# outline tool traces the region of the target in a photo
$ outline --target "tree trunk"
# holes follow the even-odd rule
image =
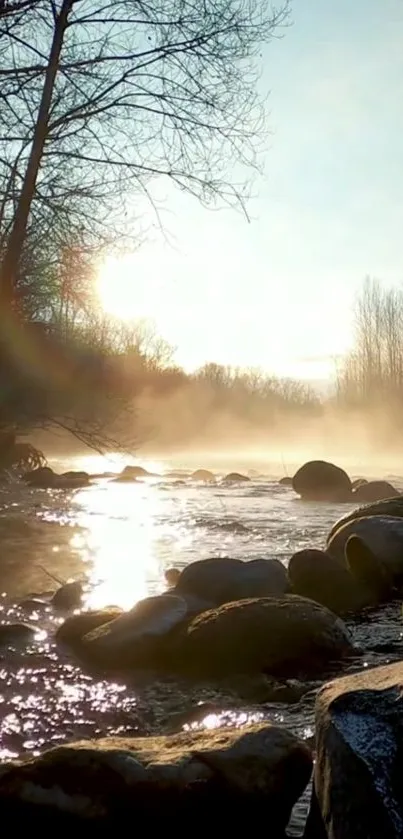
[[[15,289],[20,258],[25,238],[30,210],[35,191],[37,178],[45,144],[47,138],[49,115],[52,100],[55,81],[58,72],[59,62],[69,15],[75,0],[64,0],[59,13],[55,18],[54,34],[46,71],[42,94],[29,157],[23,183],[0,271],[0,313],[6,318],[11,317],[16,302]]]

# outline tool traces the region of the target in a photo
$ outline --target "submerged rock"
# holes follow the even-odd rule
[[[403,663],[377,668],[333,681],[322,688],[316,699],[316,758],[313,807],[305,832],[306,839],[318,839],[323,836],[342,839],[400,839],[403,835],[403,790],[401,781],[403,769],[402,736],[403,731],[402,712]]]
[[[42,467],[23,474],[23,479],[29,487],[43,489],[69,489],[82,488],[90,484],[90,477],[88,473],[84,472],[76,472],[72,471],[61,474],[56,473],[49,467]]]
[[[352,496],[352,487],[350,479],[346,472],[339,467],[331,463],[324,461],[318,460],[305,463],[295,474],[292,481],[292,485],[295,492],[303,499],[309,501],[326,501],[335,503],[348,501]]]
[[[313,601],[293,595],[245,600],[227,604],[198,616],[178,635],[172,656],[172,662],[176,667],[197,677],[209,676],[218,678],[235,673],[263,673],[286,678],[298,678],[324,672],[330,664],[356,653],[349,633],[343,622],[325,607]]]
[[[216,481],[214,474],[211,471],[203,469],[198,469],[192,473],[191,478],[193,481],[197,481],[202,482],[211,483]]]
[[[222,483],[233,483],[248,482],[252,479],[251,478],[247,476],[240,473],[232,472],[233,473],[229,473],[222,479]]]
[[[293,486],[293,478],[288,476],[285,476],[279,480],[279,484],[283,486],[290,487],[292,488]]]
[[[0,646],[17,645],[29,643],[33,641],[38,632],[38,628],[22,622],[14,622],[16,623],[4,624],[0,624]]]
[[[354,489],[352,501],[361,503],[370,502],[374,502],[393,498],[398,496],[399,494],[398,490],[388,482],[383,480],[380,480],[361,483]]]
[[[261,819],[270,824],[270,839],[282,839],[294,805],[308,784],[312,770],[312,756],[309,748],[286,730],[266,724],[250,726],[241,729],[233,728],[142,738],[116,737],[78,742],[56,748],[40,756],[3,765],[1,772],[0,799],[2,812],[16,828],[26,825],[29,817],[30,828],[59,827],[69,824],[86,827],[105,824],[114,831],[123,818],[165,832],[167,824],[184,825],[178,835],[184,835],[186,825],[197,819],[197,830],[210,834],[213,817],[215,826],[232,830],[261,825]]]

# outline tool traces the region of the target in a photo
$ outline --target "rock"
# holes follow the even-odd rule
[[[392,586],[398,589],[403,586],[403,518],[396,518],[384,516],[369,517],[351,520],[330,536],[327,541],[327,552],[341,563],[345,563],[345,546],[351,535],[358,536],[366,545],[367,551],[371,551],[374,557],[384,565]]]
[[[215,482],[215,477],[213,473],[208,470],[203,469],[199,469],[193,472],[191,476],[191,480],[196,481],[210,483]]]
[[[175,586],[179,579],[180,578],[181,570],[177,568],[173,567],[165,570],[164,575],[166,582],[171,586]]]
[[[22,476],[22,480],[30,487],[43,488],[48,488],[53,487],[56,476],[57,477],[53,470],[49,467],[42,467],[29,471]]]
[[[279,480],[279,484],[283,486],[290,487],[292,488],[293,486],[293,478],[291,477],[285,476]]]
[[[369,481],[371,482],[362,483],[353,491],[353,501],[356,501],[360,503],[380,501],[397,497],[399,493],[397,489],[387,481]]]
[[[129,611],[91,631],[83,637],[83,651],[88,659],[113,669],[138,668],[156,668],[164,649],[164,637],[185,620],[188,614],[188,605],[184,598],[170,593],[146,598],[139,602]]]
[[[222,602],[225,590],[234,579],[241,575],[243,562],[241,560],[230,558],[211,558],[203,560],[199,560],[189,564],[183,568],[177,581],[175,589],[178,594],[185,593],[191,593],[203,599],[218,603]]]
[[[75,472],[71,471],[59,475],[55,475],[53,486],[56,488],[64,489],[83,488],[90,485],[90,476],[88,473],[80,471]]]
[[[81,604],[83,596],[83,584],[77,580],[63,585],[56,591],[52,598],[51,603],[54,609],[62,611],[69,611],[78,608]]]
[[[110,608],[90,611],[68,617],[56,631],[55,636],[57,642],[66,646],[73,650],[81,648],[82,640],[85,635],[95,629],[110,622],[118,617],[124,611],[118,607],[108,607]]]
[[[0,795],[2,812],[16,830],[29,824],[31,828],[76,826],[86,828],[106,826],[115,832],[119,823],[147,824],[147,830],[166,832],[167,824],[175,825],[175,832],[180,836],[188,834],[188,826],[197,817],[197,830],[209,836],[213,817],[215,827],[233,831],[260,826],[263,820],[270,824],[270,839],[282,839],[293,807],[309,782],[312,769],[312,756],[309,748],[284,729],[266,724],[245,727],[182,733],[172,736],[133,738],[110,737],[98,740],[78,742],[56,748],[37,756],[2,765]]]
[[[341,620],[323,606],[307,599],[293,595],[244,600],[227,604],[203,614],[193,620],[176,638],[171,651],[171,666],[198,678],[206,677],[219,678],[238,673],[264,673],[281,678],[299,678],[326,671],[330,664],[352,655],[355,651],[349,632]]]
[[[290,592],[290,584],[286,567],[277,559],[257,559],[243,562],[236,575],[222,591],[220,600],[217,601],[217,605],[237,600],[285,594]]]
[[[317,697],[316,706],[316,739],[315,796],[322,822],[322,835],[314,813],[308,823],[305,835],[306,839],[321,836],[342,839],[400,839],[403,835],[403,793],[401,781],[403,768],[402,749],[402,714],[403,664],[399,663],[377,668],[333,681],[322,688]]]
[[[310,501],[326,501],[336,503],[351,500],[352,494],[352,488],[350,479],[346,472],[332,463],[318,460],[305,463],[295,474],[292,481],[292,485],[295,492],[305,500]]]
[[[151,473],[146,469],[140,466],[135,465],[133,466],[129,465],[124,468],[120,476],[125,476],[133,478],[158,477],[160,476],[155,473]]]
[[[11,646],[29,643],[33,641],[38,632],[38,628],[21,622],[14,622],[16,623],[4,624],[0,624],[0,646]]]
[[[306,549],[296,553],[291,557],[288,568],[289,577],[293,593],[313,600],[325,606],[336,614],[341,615],[360,611],[365,607],[374,603],[369,593],[352,574],[347,567],[323,551],[314,549]]]
[[[332,527],[328,537],[328,541],[343,525],[355,519],[377,516],[398,518],[403,516],[403,495],[398,497],[368,504],[353,510],[349,513],[338,520]]]
[[[50,467],[42,467],[27,473],[23,476],[23,480],[31,487],[46,489],[72,489],[84,487],[90,485],[90,476],[84,472],[67,472],[60,475],[56,474]]]
[[[368,483],[367,479],[361,478],[359,478],[352,481],[352,488],[353,490]]]
[[[222,483],[233,483],[248,482],[252,479],[249,477],[239,473],[234,472],[228,474],[222,479]]]
[[[354,579],[358,581],[361,589],[369,595],[368,600],[368,605],[374,605],[385,602],[396,594],[395,585],[395,581],[389,572],[389,568],[379,559],[363,540],[363,539],[356,535],[351,535],[346,542],[345,553],[347,567],[350,571]]]
[[[238,559],[226,558],[212,558],[191,563],[182,570],[175,586],[175,591],[181,594],[190,593],[213,604],[218,605],[235,600],[286,593],[290,588],[286,569],[278,559],[260,559],[244,562]]]

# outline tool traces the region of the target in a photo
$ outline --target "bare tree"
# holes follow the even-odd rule
[[[3,256],[0,271],[0,301],[6,309],[13,301],[19,263],[30,223],[45,224],[56,215],[65,219],[70,228],[96,239],[121,225],[134,189],[148,193],[151,179],[162,176],[205,201],[217,198],[242,203],[245,189],[230,180],[230,171],[235,160],[241,181],[245,180],[242,166],[252,167],[264,122],[264,111],[257,87],[258,59],[262,43],[270,39],[286,21],[288,1],[273,10],[266,0],[113,0],[107,3],[100,0],[19,0],[0,7],[0,248]]]

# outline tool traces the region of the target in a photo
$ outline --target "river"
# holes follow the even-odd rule
[[[165,590],[164,569],[211,556],[231,556],[245,559],[276,556],[286,563],[294,551],[309,546],[322,547],[331,524],[350,509],[345,505],[318,505],[299,502],[291,490],[278,485],[278,474],[256,476],[248,483],[231,486],[202,486],[160,478],[150,478],[136,484],[118,484],[102,478],[87,488],[73,492],[30,489],[17,483],[0,488],[1,583],[0,621],[25,620],[38,626],[38,638],[28,649],[2,649],[0,659],[0,694],[2,702],[0,725],[0,759],[4,761],[24,753],[35,753],[65,741],[111,733],[149,733],[162,731],[169,715],[182,710],[187,704],[211,698],[198,691],[190,698],[171,690],[168,684],[130,686],[90,678],[73,660],[59,651],[52,641],[57,619],[49,607],[33,612],[17,605],[22,597],[55,589],[53,578],[63,581],[84,576],[88,583],[87,607],[98,607],[114,604],[128,608],[145,596]],[[201,723],[210,727],[223,722],[240,725],[248,720],[267,718],[286,726],[304,738],[313,735],[313,698],[294,706],[244,707],[221,717],[211,714]],[[371,637],[396,639],[401,636],[400,607],[391,605],[371,618],[371,622],[352,626],[360,641]],[[51,464],[54,468],[85,469],[96,473],[112,467],[117,472],[122,465],[117,457],[110,462],[94,456]],[[289,835],[300,835],[308,799],[306,794],[296,809]],[[162,473],[170,468],[168,463],[141,462],[151,471]],[[394,484],[402,489],[403,481],[393,476]]]

